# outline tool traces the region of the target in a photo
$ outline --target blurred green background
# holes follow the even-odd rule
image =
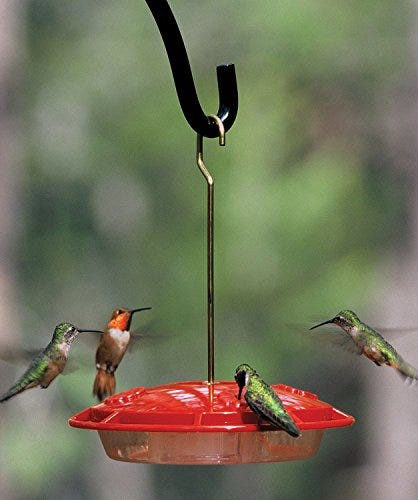
[[[281,382],[308,390],[358,418],[355,427],[326,432],[318,455],[306,462],[220,467],[145,466],[119,463],[107,459],[96,433],[71,429],[66,419],[94,402],[91,393],[94,371],[94,348],[78,341],[70,355],[80,369],[55,381],[48,391],[31,390],[0,407],[0,478],[3,499],[65,498],[238,499],[364,498],[356,471],[371,464],[366,379],[381,375],[373,365],[311,342],[299,327],[331,317],[342,308],[353,308],[363,320],[379,322],[378,292],[385,286],[385,265],[408,241],[413,174],[409,152],[415,139],[405,134],[400,105],[413,96],[415,4],[401,0],[331,2],[327,1],[171,1],[185,41],[202,107],[209,114],[217,111],[216,64],[235,62],[240,96],[239,114],[221,149],[215,140],[204,140],[205,160],[215,179],[216,378],[230,380],[238,363],[250,362],[269,383]],[[206,377],[205,184],[195,165],[195,135],[182,116],[161,38],[145,1],[28,0],[24,2],[3,2],[2,15],[11,31],[2,31],[3,50],[11,59],[1,75],[1,129],[10,130],[11,152],[2,150],[7,191],[1,202],[1,310],[6,328],[0,330],[0,346],[45,347],[55,324],[66,319],[83,328],[103,328],[115,307],[154,307],[133,321],[133,327],[166,338],[148,342],[137,352],[126,356],[117,373],[117,390]],[[25,368],[0,362],[1,392],[5,391]],[[393,373],[395,390],[409,392]]]

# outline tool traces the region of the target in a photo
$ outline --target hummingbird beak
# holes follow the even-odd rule
[[[153,308],[149,307],[145,307],[143,308],[139,308],[130,310],[130,313],[133,314],[137,312],[143,311],[145,310],[149,310]]]
[[[311,330],[317,328],[324,325],[333,323],[334,322],[332,318],[331,320],[328,320],[314,326],[309,329]]]
[[[103,334],[105,332],[98,330],[81,329],[78,329],[78,332],[81,333],[99,333]]]

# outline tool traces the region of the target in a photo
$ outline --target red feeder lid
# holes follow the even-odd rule
[[[74,427],[102,431],[159,432],[246,432],[262,430],[279,430],[266,422],[262,422],[248,407],[244,398],[237,400],[237,386],[235,382],[215,382],[213,390],[213,405],[209,401],[209,387],[207,382],[191,381],[174,383],[148,388],[138,387],[108,398],[103,402],[82,411],[71,418],[68,423]],[[352,425],[355,419],[321,400],[314,394],[282,384],[272,386],[282,401],[284,406],[301,430],[325,429]]]

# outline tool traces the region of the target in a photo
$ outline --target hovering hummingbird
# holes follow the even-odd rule
[[[241,364],[236,368],[235,375],[235,379],[239,387],[238,400],[240,400],[243,388],[246,386],[246,392],[244,397],[250,409],[260,417],[266,420],[274,426],[284,430],[290,435],[294,437],[300,436],[300,431],[293,420],[283,406],[282,402],[274,390],[265,382],[261,378],[254,369],[247,364]]]
[[[72,343],[79,333],[87,332],[102,333],[102,331],[94,330],[85,330],[79,329],[70,323],[64,322],[57,325],[55,328],[52,339],[45,349],[35,357],[29,367],[19,380],[0,398],[1,403],[24,391],[33,387],[39,386],[44,389],[48,387],[51,383],[64,369],[66,365]]]
[[[327,324],[334,324],[342,328],[348,335],[347,339],[349,350],[359,354],[363,354],[378,366],[385,364],[394,367],[404,379],[413,379],[418,380],[418,370],[404,360],[390,344],[376,331],[361,321],[355,313],[349,310],[342,310],[333,318],[323,322],[310,328],[311,330]]]
[[[121,361],[127,349],[131,336],[129,330],[133,314],[140,311],[152,309],[149,307],[129,310],[124,308],[115,309],[105,331],[101,337],[96,353],[96,365],[97,371],[93,388],[93,395],[97,396],[98,400],[101,401],[106,397],[114,394],[116,382],[114,373]]]

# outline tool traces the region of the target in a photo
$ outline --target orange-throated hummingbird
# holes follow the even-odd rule
[[[96,365],[97,371],[93,387],[93,394],[101,401],[106,397],[114,394],[116,383],[114,374],[126,351],[130,340],[130,326],[133,314],[140,311],[152,309],[149,307],[133,309],[118,308],[114,311],[105,331],[101,337],[96,353]]]

